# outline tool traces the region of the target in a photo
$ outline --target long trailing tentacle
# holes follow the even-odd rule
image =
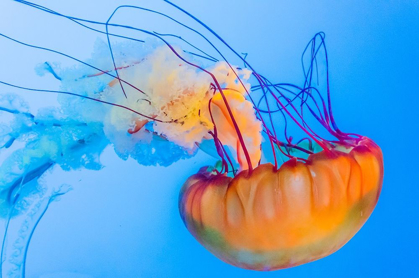
[[[258,85],[251,87],[255,90],[263,90],[263,97],[258,101],[254,101],[250,93],[244,85],[235,68],[229,62],[226,55],[217,48],[214,43],[196,28],[186,25],[180,20],[168,14],[138,6],[128,5],[118,6],[108,18],[106,22],[101,22],[83,19],[62,14],[36,4],[27,1],[17,0],[18,2],[55,15],[66,18],[81,26],[106,35],[116,75],[116,79],[119,83],[122,90],[125,95],[124,84],[129,85],[120,78],[113,53],[110,37],[120,38],[142,42],[144,41],[131,37],[123,36],[115,32],[109,32],[110,27],[137,31],[157,38],[167,45],[180,60],[205,72],[203,68],[194,63],[190,62],[175,50],[165,37],[173,38],[183,42],[192,47],[192,51],[184,50],[185,53],[190,53],[196,57],[213,61],[219,60],[204,49],[196,46],[183,37],[168,33],[155,32],[116,23],[111,23],[116,13],[123,9],[139,10],[165,18],[197,35],[227,63],[245,90],[249,99],[254,105],[258,117],[261,121],[275,155],[274,144],[294,146],[285,128],[285,142],[281,142],[278,136],[272,114],[281,111],[284,115],[284,122],[288,117],[315,142],[327,151],[330,146],[325,138],[311,128],[304,112],[305,109],[331,134],[340,141],[351,140],[360,136],[353,134],[344,133],[339,130],[332,114],[329,82],[328,59],[324,33],[319,32],[309,42],[303,52],[301,59],[304,77],[304,81],[302,87],[285,83],[273,83],[261,75],[250,65],[245,56],[241,55],[207,25],[191,14],[170,1],[164,0],[169,6],[189,17],[207,32],[213,36],[235,56],[243,62],[245,68],[251,69]],[[319,84],[319,57],[321,51],[324,56],[326,64],[327,87],[326,99],[323,98],[319,91],[313,83],[314,77]],[[240,131],[230,110],[229,112],[250,167],[250,160]],[[99,25],[105,26],[105,31],[98,30],[86,24]],[[222,89],[212,75],[218,91],[223,95]],[[259,104],[263,101],[267,109],[261,109]],[[298,107],[294,104],[297,100],[301,101]],[[270,100],[275,103],[276,109],[271,105]],[[229,109],[227,101],[224,97],[228,111]],[[298,89],[298,92],[293,92],[293,89]],[[266,122],[265,119],[264,114],[268,116]],[[304,62],[308,60],[308,67]],[[286,93],[291,94],[289,98]]]

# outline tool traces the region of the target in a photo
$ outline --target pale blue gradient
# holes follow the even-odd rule
[[[133,160],[121,161],[110,147],[104,151],[101,162],[106,167],[99,171],[82,170],[66,172],[56,169],[44,177],[43,182],[55,185],[65,183],[70,184],[75,188],[52,204],[35,231],[28,253],[27,277],[270,277],[419,277],[418,251],[419,247],[419,165],[418,161],[419,113],[419,90],[417,84],[419,77],[419,3],[415,1],[272,1],[179,0],[175,2],[209,25],[238,51],[248,53],[248,62],[273,81],[300,83],[302,79],[300,56],[307,42],[319,31],[325,32],[329,57],[331,89],[334,115],[342,130],[368,136],[380,145],[384,155],[385,171],[382,195],[374,212],[360,232],[338,252],[324,259],[295,268],[267,273],[260,273],[236,268],[222,262],[207,251],[187,232],[178,214],[177,203],[178,192],[186,178],[204,165],[215,161],[202,152],[191,159],[178,162],[169,167],[143,167]],[[71,23],[7,0],[0,2],[0,32],[24,41],[53,48],[82,59],[88,59],[98,35]],[[74,63],[59,57],[30,50],[0,38],[0,80],[31,87],[57,89],[60,83],[51,76],[40,78],[33,69],[38,63],[60,61],[66,66]],[[141,5],[142,1],[101,0],[79,1],[33,0],[37,3],[70,15],[104,21],[119,4]],[[57,104],[54,95],[24,92],[0,85],[0,94],[16,92],[28,101],[33,111],[40,107]],[[153,27],[160,22],[149,22]]]

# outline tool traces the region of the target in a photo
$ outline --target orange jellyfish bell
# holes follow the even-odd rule
[[[383,161],[380,148],[368,138],[364,138],[348,153],[335,150],[313,154],[304,163],[293,159],[285,163],[277,170],[270,163],[258,165],[250,175],[246,170],[232,178],[204,169],[187,180],[180,194],[179,207],[184,222],[188,229],[199,242],[219,258],[226,262],[239,267],[257,270],[274,270],[295,266],[319,259],[336,251],[352,238],[370,216],[378,200],[383,178]]]
[[[222,169],[205,167],[186,181],[180,193],[179,210],[185,225],[192,235],[206,248],[221,260],[238,267],[261,271],[283,269],[303,264],[328,256],[346,244],[359,230],[371,214],[377,203],[381,191],[383,176],[383,159],[381,149],[367,137],[340,131],[334,120],[330,103],[329,85],[327,80],[327,98],[323,98],[319,91],[311,83],[319,52],[325,53],[327,74],[327,54],[324,42],[324,34],[319,33],[309,43],[311,50],[310,63],[305,72],[305,81],[302,87],[285,83],[273,83],[260,75],[244,61],[259,84],[248,90],[248,98],[238,97],[227,88],[221,88],[215,79],[214,95],[209,107],[214,126],[213,138],[221,159]],[[259,163],[263,159],[262,134],[270,146],[273,162]],[[295,143],[287,133],[291,123],[307,136]],[[330,135],[338,140],[326,140],[323,134],[313,128],[313,119]],[[254,113],[246,113],[236,107],[242,107],[244,102],[253,102]],[[279,133],[281,124],[284,130],[282,142]],[[226,146],[233,151],[233,159],[229,155]],[[260,91],[260,102],[253,101]],[[278,114],[282,116],[282,120],[278,121]],[[281,166],[280,157],[285,160]],[[307,59],[305,50],[303,60]],[[322,149],[318,151],[313,145]]]

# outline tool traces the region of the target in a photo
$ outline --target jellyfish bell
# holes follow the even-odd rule
[[[239,267],[256,270],[274,270],[296,266],[322,258],[336,251],[351,239],[362,226],[371,214],[378,200],[383,178],[383,160],[380,148],[368,138],[362,138],[358,145],[346,153],[338,150],[325,151],[310,155],[305,163],[292,159],[282,164],[278,170],[270,163],[260,164],[252,172],[244,171],[232,178],[204,169],[187,180],[180,193],[179,208],[181,216],[187,228],[198,241],[216,256],[226,262]]]

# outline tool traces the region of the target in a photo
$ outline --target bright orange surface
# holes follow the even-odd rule
[[[225,176],[200,173],[193,176],[187,181],[181,193],[180,210],[186,226],[201,243],[218,257],[231,264],[241,267],[259,270],[270,270],[289,267],[312,261],[331,254],[345,244],[363,225],[375,207],[381,190],[383,174],[383,164],[382,153],[378,146],[366,137],[359,145],[347,153],[334,150],[329,154],[322,152],[310,156],[307,163],[292,160],[285,163],[276,172],[271,164],[260,165],[248,176],[247,171],[242,172],[233,179]]]

